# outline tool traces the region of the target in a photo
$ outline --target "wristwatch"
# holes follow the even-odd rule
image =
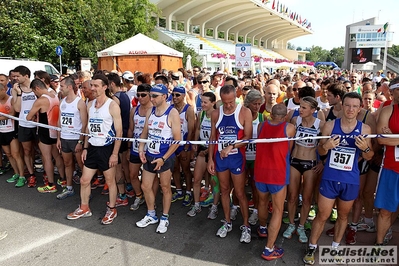
[[[79,144],[83,145],[84,143],[82,140],[78,140],[78,144]]]
[[[370,152],[370,147],[367,147],[366,149],[361,152],[366,153]]]

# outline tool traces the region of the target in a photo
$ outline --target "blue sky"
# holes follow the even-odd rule
[[[389,31],[396,31],[393,36],[393,44],[399,45],[399,32],[396,30],[399,29],[398,0],[385,0],[377,1],[365,0],[361,1],[357,0],[337,0],[333,1],[319,0],[283,0],[279,2],[289,7],[289,9],[302,15],[302,19],[306,18],[311,24],[314,33],[311,35],[300,37],[293,39],[289,41],[297,47],[303,47],[320,46],[324,49],[330,50],[335,47],[344,46],[346,25],[373,17],[379,17],[379,24],[383,24],[389,21]],[[273,0],[269,1],[273,4]]]

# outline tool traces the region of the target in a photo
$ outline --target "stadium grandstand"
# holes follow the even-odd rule
[[[204,67],[214,70],[228,70],[227,60],[231,60],[231,67],[235,67],[235,45],[241,43],[251,43],[251,66],[247,69],[266,71],[271,68],[289,67],[287,68],[304,67],[311,65],[306,59],[306,51],[287,50],[287,44],[291,39],[313,33],[310,22],[306,19],[305,14],[299,14],[281,1],[249,0],[203,0],[199,1],[193,0],[150,0],[161,10],[161,15],[157,19],[157,28],[158,40],[162,42],[168,42],[172,40],[183,40],[186,46],[193,48],[200,56]]]

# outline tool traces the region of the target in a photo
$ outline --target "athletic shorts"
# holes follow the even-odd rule
[[[9,146],[12,140],[17,138],[17,133],[14,131],[10,132],[4,133],[0,133],[0,145],[3,146]]]
[[[202,145],[198,145],[197,148],[197,154],[198,154],[202,151],[204,151],[208,149],[209,148]],[[205,162],[208,163],[208,154],[206,154],[205,157]]]
[[[368,161],[363,158],[362,157],[360,161],[358,161],[358,166],[360,173],[360,175],[363,175],[367,173],[370,168],[370,165]]]
[[[371,162],[370,165],[370,170],[375,171],[373,172],[379,173],[381,169],[381,165],[374,162]]]
[[[119,148],[119,153],[122,153],[128,150],[129,149],[128,146],[128,142],[126,141],[121,141],[120,150]]]
[[[18,129],[18,138],[19,142],[23,142],[34,141],[36,138],[36,127],[34,128],[28,128],[19,126]]]
[[[317,162],[316,160],[303,160],[291,157],[290,165],[294,168],[299,171],[301,175],[305,172],[311,170],[312,170],[312,168],[316,166]]]
[[[275,194],[285,187],[285,185],[277,185],[267,184],[259,182],[255,182],[255,185],[258,190],[263,193],[268,193]]]
[[[156,159],[161,157],[155,157],[147,155],[146,156],[147,163],[143,164],[143,169],[151,173],[162,173],[168,170],[173,171],[175,160],[175,156],[171,157],[164,161],[164,165],[161,166],[160,170],[154,170],[155,166],[156,168],[156,163],[152,164],[151,162]]]
[[[57,143],[57,138],[51,138],[50,135],[49,129],[45,128],[43,128],[39,127],[38,131],[39,141],[44,144],[48,145],[52,145]]]
[[[109,169],[109,160],[114,148],[114,144],[110,144],[112,145],[102,146],[95,146],[89,145],[89,149],[88,147],[87,152],[86,160],[84,161],[84,165],[89,168],[92,169],[97,169],[101,171],[105,171]],[[120,160],[118,155],[118,163],[120,163]]]
[[[377,187],[376,195],[374,203],[375,207],[387,210],[391,212],[396,212],[399,205],[399,173],[389,169],[382,168],[379,176],[379,181]]]
[[[237,175],[243,173],[245,170],[245,160],[244,156],[240,153],[234,154],[235,155],[230,155],[222,160],[220,157],[220,154],[217,150],[215,157],[215,161],[214,159],[215,164],[216,172],[223,172],[228,170],[233,174]]]
[[[75,149],[77,144],[78,144],[78,139],[74,140],[61,139],[61,148],[62,152],[67,153],[75,153]]]
[[[246,160],[246,169],[250,170],[248,169],[254,169],[255,160]]]
[[[142,164],[141,160],[139,156],[134,154],[130,154],[129,161],[130,163],[137,164]]]
[[[334,199],[338,198],[344,201],[349,201],[354,200],[358,197],[360,185],[351,184],[335,181],[333,181],[322,179],[320,185],[319,192],[325,197],[330,199]]]

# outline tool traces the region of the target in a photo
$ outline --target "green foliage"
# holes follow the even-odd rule
[[[399,45],[395,45],[393,44],[391,48],[388,48],[388,54],[389,54],[395,57],[399,57]]]
[[[344,60],[344,48],[343,46],[339,47],[336,47],[329,51],[319,46],[313,46],[310,48],[306,48],[305,51],[309,51],[309,52],[306,56],[306,60],[316,62],[334,62],[339,66],[341,66]],[[297,49],[298,50],[299,46]]]
[[[188,54],[189,55],[191,55],[191,58],[192,66],[200,66],[202,65],[201,61],[198,60],[199,55],[198,54],[193,48],[186,46],[185,41],[183,40],[172,40],[168,42],[164,42],[164,44],[178,51],[183,53],[183,66],[187,65],[186,64]]]
[[[287,45],[287,49],[290,50],[296,50],[295,45],[291,44],[293,43],[288,42]]]
[[[342,45],[341,47],[336,47],[331,50],[329,56],[327,57],[327,61],[331,62],[335,62],[339,67],[343,65],[342,64],[344,60],[344,53],[345,49]]]
[[[155,26],[155,21],[152,17],[158,13],[157,7],[146,0],[131,0],[127,1],[117,0],[76,0],[72,1],[54,0],[11,0],[0,2],[0,56],[33,58],[57,63],[58,59],[55,53],[55,49],[59,44],[64,48],[63,61],[73,65],[82,57],[90,57],[95,64],[97,59],[96,52],[139,33],[150,35]]]

